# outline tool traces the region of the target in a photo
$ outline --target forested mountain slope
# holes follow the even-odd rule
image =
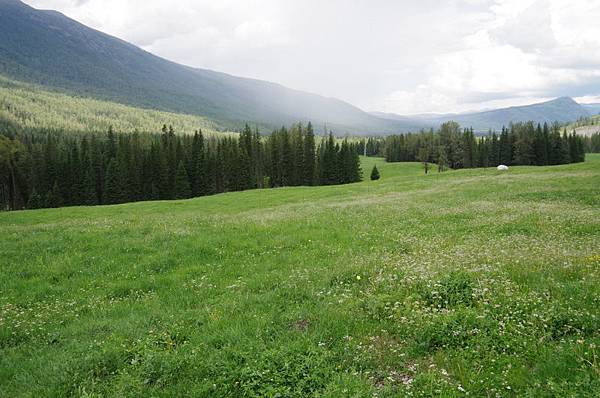
[[[257,123],[268,129],[300,121],[311,121],[317,126],[327,125],[341,132],[384,133],[419,127],[375,117],[343,101],[291,89],[269,82],[237,77],[209,70],[191,68],[160,58],[124,41],[87,27],[57,12],[37,10],[17,0],[0,0],[0,73],[16,79],[70,91],[80,94],[148,108],[206,116],[229,128],[240,127],[246,122]]]
[[[487,111],[459,114],[427,115],[421,115],[413,117],[422,124],[432,127],[438,127],[443,123],[449,121],[455,121],[464,127],[471,127],[479,132],[486,132],[491,129],[499,131],[503,126],[507,126],[511,123],[530,121],[541,123],[551,123],[555,122],[568,123],[590,115],[589,109],[579,104],[569,97],[561,97],[553,100],[535,104],[496,109]],[[375,116],[402,121],[411,120],[406,116],[383,113],[373,113]]]

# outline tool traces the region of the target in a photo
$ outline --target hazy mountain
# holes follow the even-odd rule
[[[402,116],[393,114],[369,113],[343,101],[287,88],[270,82],[237,77],[214,71],[188,67],[160,58],[124,41],[87,27],[57,12],[37,10],[17,0],[0,0],[0,73],[16,79],[72,93],[148,108],[205,116],[217,122],[224,128],[237,128],[247,121],[268,129],[301,121],[312,121],[319,132],[324,124],[338,133],[369,134],[385,134],[438,126],[445,121],[454,120],[465,126],[471,126],[480,131],[499,129],[512,121],[567,122],[600,112],[600,104],[582,106],[566,97],[539,104],[464,114]]]
[[[445,122],[451,120],[458,122],[461,126],[468,127],[472,127],[477,131],[487,131],[490,129],[499,130],[504,126],[508,126],[510,122],[528,121],[532,120],[541,123],[546,122],[551,123],[557,121],[563,123],[574,121],[582,117],[586,117],[590,115],[593,104],[589,107],[583,106],[579,104],[569,97],[561,97],[553,100],[541,103],[523,106],[517,106],[479,112],[460,114],[404,116],[386,113],[371,113],[375,116],[400,121],[414,120],[430,127],[436,127]]]
[[[286,88],[277,84],[251,79],[241,78],[213,71],[188,67],[160,58],[124,41],[87,27],[57,12],[37,10],[17,0],[0,0],[0,73],[16,79],[90,96],[143,107],[207,116],[227,127],[238,127],[247,121],[271,128],[299,121],[312,121],[319,132],[325,123],[337,132],[368,133],[389,133],[420,127],[411,124],[375,117],[343,101]]]
[[[600,103],[595,103],[593,104],[581,104],[589,113],[591,115],[596,115],[600,114]]]

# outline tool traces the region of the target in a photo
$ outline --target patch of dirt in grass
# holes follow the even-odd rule
[[[293,330],[297,331],[304,332],[307,330],[311,323],[310,320],[306,319],[300,319],[293,323],[292,328]]]

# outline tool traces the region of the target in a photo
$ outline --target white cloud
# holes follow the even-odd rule
[[[436,55],[432,61],[426,80],[410,91],[396,91],[389,94],[383,101],[382,105],[386,110],[406,113],[437,112],[461,112],[500,106],[519,105],[537,102],[561,95],[576,95],[584,91],[592,99],[600,90],[600,27],[592,21],[600,18],[600,3],[586,1],[572,2],[544,0],[530,1],[499,1],[490,8],[495,16],[481,26],[477,33],[460,38],[461,44],[459,49]],[[585,13],[584,21],[578,18]]]
[[[57,9],[86,24],[134,43],[158,55],[189,65],[278,82],[291,87],[343,99],[369,110],[382,110],[399,113],[456,112],[486,108],[496,105],[520,104],[563,95],[600,96],[600,1],[594,0],[424,0],[417,2],[389,0],[330,0],[325,2],[316,0],[173,0],[25,0],[36,7]]]

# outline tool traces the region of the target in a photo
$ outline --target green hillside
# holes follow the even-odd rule
[[[576,122],[570,124],[566,127],[568,132],[575,130],[578,135],[589,136],[600,133],[600,115],[596,115],[581,119]]]
[[[600,155],[589,155],[585,163],[547,167],[513,167],[505,174],[492,169],[471,169],[424,175],[418,163],[387,164],[378,159],[364,159],[363,169],[368,173],[375,162],[383,179],[342,186],[269,189],[224,194],[192,200],[0,213],[0,333],[0,396],[281,396],[381,396],[595,396],[600,389],[600,190]]]
[[[549,101],[523,106],[515,106],[478,112],[458,114],[428,115],[415,116],[414,119],[419,121],[424,124],[431,126],[438,126],[447,121],[455,121],[464,127],[471,127],[476,131],[482,133],[486,133],[490,130],[500,131],[503,127],[507,127],[512,123],[532,121],[535,123],[546,123],[550,124],[557,122],[563,124],[587,117],[591,114],[583,105],[579,104],[569,97],[561,97]],[[378,113],[374,113],[374,115],[401,121],[406,120],[407,116],[401,116],[392,114]]]
[[[278,84],[254,79],[242,78],[210,70],[192,68],[172,62],[149,53],[136,46],[83,25],[57,12],[35,9],[17,0],[0,0],[0,73],[20,81],[25,81],[89,97],[113,101],[138,107],[204,116],[230,129],[242,127],[247,122],[259,125],[266,131],[300,121],[311,121],[317,126],[327,125],[339,132],[368,133],[396,132],[401,129],[419,127],[412,124],[403,124],[375,117],[343,101],[287,88]]]
[[[203,117],[151,110],[132,107],[115,103],[42,90],[38,87],[24,83],[19,82],[0,76],[0,119],[19,126],[30,128],[48,128],[82,132],[106,132],[111,125],[118,132],[159,132],[163,124],[172,125],[177,132],[192,133],[199,129],[209,134],[222,130],[216,124]]]

